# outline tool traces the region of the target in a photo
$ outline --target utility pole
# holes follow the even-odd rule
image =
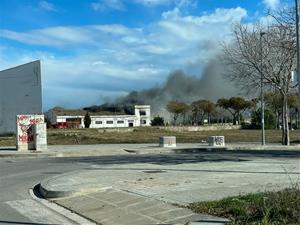
[[[263,35],[267,34],[264,32],[260,32],[260,58],[261,66],[260,64],[261,76],[261,140],[263,147],[265,144],[265,132],[264,115],[264,99],[263,82],[263,54],[262,39]]]
[[[296,55],[297,59],[296,70],[298,85],[298,107],[299,109],[300,107],[300,67],[300,59],[299,42],[299,11],[298,0],[295,0],[295,6],[296,24]],[[300,118],[300,110],[298,109],[298,118]],[[297,129],[299,126],[299,124],[298,124],[297,125]],[[299,123],[299,120],[298,122]]]

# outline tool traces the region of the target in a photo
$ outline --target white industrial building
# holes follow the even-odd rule
[[[41,72],[40,61],[36,61],[1,71],[0,72],[0,134],[7,133],[16,133],[16,115],[33,114],[42,114],[42,97],[41,76]]]
[[[150,105],[135,105],[135,115],[129,115],[117,113],[107,112],[89,112],[91,120],[90,128],[114,128],[129,127],[150,126],[151,121],[150,118]],[[72,110],[60,108],[55,108],[50,110],[46,113],[46,117],[50,123],[54,126],[58,128],[84,128],[84,118],[87,112],[84,110]]]

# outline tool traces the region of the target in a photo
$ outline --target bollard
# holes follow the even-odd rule
[[[47,150],[47,128],[46,123],[43,123],[39,124],[35,124],[34,127],[34,134],[35,150],[38,151],[43,151]]]
[[[174,136],[162,136],[164,137],[160,137],[159,140],[159,146],[162,147],[176,147],[176,137]]]
[[[209,146],[224,147],[225,145],[225,137],[223,136],[210,136],[208,139]]]

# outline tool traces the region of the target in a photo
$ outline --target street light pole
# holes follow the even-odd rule
[[[300,107],[300,67],[300,59],[299,42],[299,15],[298,0],[295,0],[295,4],[296,26],[296,55],[297,59],[296,70],[298,85],[298,104]],[[298,116],[300,119],[300,111],[298,108]],[[297,124],[297,129],[299,125],[299,124]],[[297,122],[299,123],[299,121]]]
[[[265,145],[265,132],[264,115],[264,100],[263,83],[263,55],[262,40],[262,36],[266,34],[265,32],[260,32],[260,59],[261,63],[260,67],[261,77],[261,110],[261,139],[262,145]]]

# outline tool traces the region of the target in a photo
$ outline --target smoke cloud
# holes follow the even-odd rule
[[[132,113],[132,106],[136,104],[146,104],[151,106],[152,115],[154,116],[158,115],[167,118],[169,114],[166,109],[166,106],[169,101],[175,100],[190,103],[197,100],[206,99],[215,102],[222,97],[230,97],[238,94],[238,90],[234,85],[226,79],[226,74],[224,74],[224,67],[218,59],[214,59],[205,66],[201,77],[197,77],[189,75],[180,70],[175,71],[170,74],[164,84],[148,89],[140,91],[132,91],[126,96],[121,97],[110,103],[106,103],[97,108],[89,107],[90,110],[124,111],[128,113]]]

